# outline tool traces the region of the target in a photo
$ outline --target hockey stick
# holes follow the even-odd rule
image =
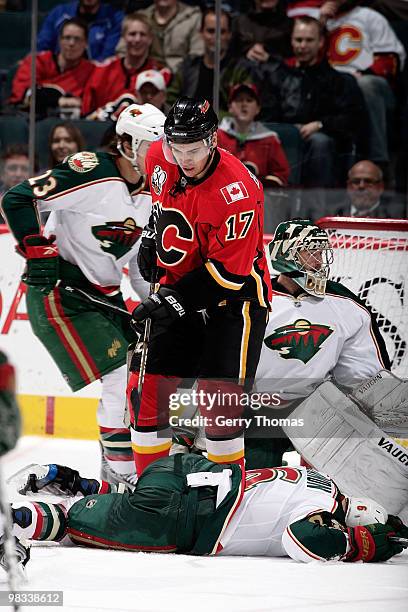
[[[138,389],[139,401],[141,397],[145,375],[148,351],[148,345],[150,337],[151,327],[151,318],[146,318],[143,339],[142,344],[141,359],[139,369]],[[152,295],[155,291],[156,286],[156,282],[154,279],[150,284],[150,288],[149,295]]]
[[[2,471],[0,463],[0,518],[3,526],[4,534],[4,545],[5,557],[7,565],[7,575],[9,591],[14,592],[18,589],[18,578],[19,574],[18,569],[18,565],[15,547],[15,540],[11,530],[12,520],[10,505],[5,500],[5,489]],[[14,601],[13,606],[14,611],[17,612],[22,608]]]
[[[86,291],[77,287],[67,286],[69,285],[60,284],[59,286],[64,289],[71,293],[75,293],[82,296],[86,299],[91,302],[109,309],[131,318],[131,313],[124,309],[120,307],[115,305],[104,299],[89,293]]]

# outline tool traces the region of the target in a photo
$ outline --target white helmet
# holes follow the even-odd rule
[[[388,513],[382,506],[370,498],[360,497],[347,497],[347,508],[345,518],[346,526],[351,527],[368,525],[378,523],[385,524],[388,519]]]
[[[122,156],[128,159],[137,169],[137,152],[142,141],[152,142],[162,136],[166,117],[158,108],[153,105],[147,103],[145,104],[133,104],[124,109],[119,116],[116,125],[116,133],[119,137],[127,133],[132,139],[131,144],[133,156],[131,159],[124,151],[122,143],[118,143],[117,147]]]

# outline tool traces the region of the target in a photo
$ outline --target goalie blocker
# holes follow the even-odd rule
[[[390,514],[399,514],[404,521],[408,515],[408,450],[377,426],[375,422],[360,410],[355,398],[345,394],[331,382],[327,381],[323,383],[291,413],[291,418],[303,419],[305,426],[298,428],[287,426],[283,428],[297,450],[312,467],[328,474],[346,495],[366,495],[377,500]],[[374,405],[370,408],[373,418],[381,412],[385,418],[385,408],[389,402],[400,396],[400,390],[393,380],[383,394],[372,394],[376,399]],[[355,390],[354,394],[365,401],[365,407],[373,401],[369,390],[377,384],[375,377]],[[378,380],[385,374],[380,371]]]

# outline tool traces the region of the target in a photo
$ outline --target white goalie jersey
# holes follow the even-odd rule
[[[377,373],[382,368],[389,369],[390,365],[385,345],[372,315],[355,295],[339,283],[328,281],[324,300],[305,293],[297,297],[293,297],[280,285],[274,280],[273,285],[274,292],[272,304],[272,310],[266,331],[257,372],[255,387],[257,392],[278,393],[283,400],[290,401],[309,396],[317,385],[331,375],[341,384],[350,387],[355,385]]]

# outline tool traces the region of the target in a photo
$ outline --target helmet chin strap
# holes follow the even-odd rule
[[[129,161],[132,165],[135,170],[142,176],[145,174],[141,170],[137,162],[137,155],[135,154],[131,157],[125,153],[122,143],[123,142],[119,142],[118,144],[117,142],[117,148],[122,157],[123,157]]]

